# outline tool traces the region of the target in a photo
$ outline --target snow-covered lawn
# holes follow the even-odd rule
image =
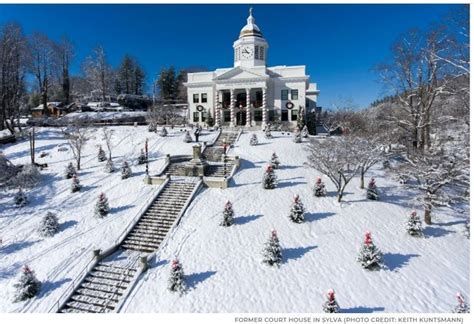
[[[304,144],[293,143],[291,137],[278,133],[269,141],[258,131],[259,146],[249,146],[250,133],[244,133],[229,154],[241,156],[242,164],[228,189],[203,189],[193,201],[177,227],[159,251],[150,269],[141,279],[131,293],[122,310],[126,312],[321,312],[327,289],[333,288],[343,312],[450,312],[456,303],[455,292],[462,291],[469,301],[469,240],[462,234],[465,215],[442,209],[434,210],[435,224],[425,229],[426,238],[412,238],[405,235],[404,224],[413,206],[408,193],[396,182],[390,179],[378,165],[366,176],[375,176],[380,191],[381,201],[368,201],[356,178],[350,184],[341,204],[337,203],[333,185],[323,177],[329,192],[328,197],[318,198],[312,196],[312,187],[319,172],[303,167],[305,159]],[[100,129],[94,131],[83,160],[83,168],[79,174],[83,189],[80,193],[70,194],[70,181],[63,178],[64,167],[72,160],[72,151],[58,152],[57,146],[65,143],[59,130],[47,127],[39,132],[37,152],[49,152],[50,156],[36,161],[49,164],[39,188],[27,192],[32,201],[26,208],[15,208],[12,202],[14,191],[0,192],[0,237],[4,242],[0,252],[0,312],[43,312],[48,310],[90,258],[92,249],[110,247],[158,187],[143,185],[144,166],[132,165],[133,177],[121,181],[119,172],[106,175],[96,157],[101,138]],[[165,154],[191,154],[192,143],[182,143],[184,134],[177,129],[164,138],[146,131],[146,127],[114,127],[114,162],[118,168],[123,158],[135,161],[147,136],[150,140],[151,171],[162,169]],[[12,303],[16,278],[23,264],[28,264],[44,284],[40,296],[24,303]],[[387,269],[376,272],[366,271],[355,261],[366,230],[372,231],[374,242],[383,252]],[[271,268],[262,263],[261,251],[272,229],[276,229],[283,249],[283,263],[280,268]],[[182,298],[169,292],[166,287],[173,257],[178,257],[183,265],[189,290]],[[47,211],[56,212],[62,224],[60,233],[51,238],[41,238],[36,232],[37,224]],[[262,175],[272,152],[276,152],[282,164],[276,172],[279,179],[278,189],[264,190],[261,185]],[[2,147],[8,159],[17,164],[28,163],[28,141]],[[291,224],[288,215],[293,194],[299,194],[307,210],[305,223]],[[100,192],[106,192],[113,212],[101,221],[93,216],[94,204]],[[236,212],[235,225],[227,228],[219,226],[222,211],[227,200],[231,201]],[[216,134],[210,133],[199,139],[210,141]]]

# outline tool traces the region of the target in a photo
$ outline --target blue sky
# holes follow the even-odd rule
[[[39,30],[56,40],[66,33],[76,46],[76,56],[72,71],[78,72],[82,61],[98,43],[106,49],[110,64],[117,66],[124,54],[128,53],[136,58],[145,67],[149,83],[162,67],[172,65],[176,67],[201,66],[211,69],[233,66],[233,54],[232,45],[246,21],[249,5],[173,5],[155,4],[133,5],[122,4],[110,5],[11,5],[1,4],[0,9],[0,23],[15,21],[22,25],[26,34]],[[390,46],[399,34],[412,27],[425,28],[456,7],[456,5],[410,5],[406,4],[390,5],[331,5],[327,4],[299,5],[273,5],[253,4],[255,21],[262,31],[269,44],[268,65],[306,65],[308,73],[321,90],[319,104],[327,108],[343,99],[352,99],[359,107],[363,107],[384,94],[383,88],[378,82],[377,77],[371,70],[373,66],[389,56]]]

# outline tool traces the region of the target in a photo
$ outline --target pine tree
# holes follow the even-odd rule
[[[101,148],[103,147],[99,146],[98,156],[96,157],[98,157],[98,161],[101,162],[106,161],[107,159],[107,157],[105,151]]]
[[[132,173],[132,171],[130,167],[128,162],[124,160],[121,169],[121,177],[122,179],[126,179],[130,177]]]
[[[182,140],[186,143],[188,143],[192,142],[192,138],[188,130],[186,130],[185,133],[184,140]]]
[[[254,132],[251,136],[250,141],[250,145],[253,146],[257,145],[258,143],[258,139],[256,134]]]
[[[271,158],[270,163],[273,169],[278,169],[280,164],[279,158],[278,157],[275,152],[273,152]]]
[[[80,191],[80,190],[82,187],[80,183],[79,179],[75,174],[72,179],[71,190],[72,193]]]
[[[363,244],[359,252],[359,257],[358,255],[357,261],[361,264],[363,268],[370,270],[377,270],[381,268],[383,264],[383,256],[379,249],[375,246],[372,240],[370,232],[365,232],[365,239]]]
[[[48,213],[44,216],[39,225],[38,232],[42,237],[51,237],[59,231],[59,226],[58,219],[56,215],[50,212],[46,212]]]
[[[313,190],[314,196],[318,197],[322,197],[326,196],[327,192],[326,191],[324,182],[321,181],[323,180],[319,177],[318,176],[314,188],[313,186]]]
[[[77,175],[77,171],[72,162],[70,162],[67,166],[65,170],[65,177],[66,179],[70,179],[75,175]]]
[[[273,136],[271,132],[270,127],[267,126],[265,130],[265,137],[266,139],[270,139],[274,137]]]
[[[327,293],[327,300],[323,305],[323,311],[326,313],[338,313],[338,312],[340,308],[335,298],[335,293],[333,289],[329,289]]]
[[[293,200],[289,216],[290,220],[296,223],[302,223],[304,220],[304,213],[305,211],[304,206],[300,199],[299,195],[295,194]]]
[[[371,179],[368,185],[367,192],[367,198],[373,200],[378,200],[378,193],[374,178],[371,178]]]
[[[172,263],[171,270],[169,279],[168,280],[168,289],[172,292],[177,292],[181,295],[185,292],[186,288],[185,280],[184,275],[183,269],[178,259],[176,259],[172,261]]]
[[[264,174],[263,181],[262,179],[262,184],[264,189],[273,189],[277,187],[278,180],[276,175],[271,165],[268,165]]]
[[[111,159],[107,159],[106,165],[105,165],[104,169],[106,173],[111,173],[115,172],[115,168],[112,160]]]
[[[282,251],[277,234],[276,230],[272,230],[271,235],[267,242],[265,244],[263,252],[263,262],[271,266],[275,266],[279,267],[282,261]]]
[[[145,164],[146,162],[146,156],[143,150],[144,149],[141,149],[140,154],[138,158],[138,162],[139,166],[141,164]]]
[[[26,265],[22,268],[22,272],[18,282],[14,284],[16,291],[14,299],[14,303],[15,302],[23,301],[31,298],[37,295],[40,290],[42,285],[40,281],[36,277],[33,271]]]
[[[302,140],[301,133],[298,129],[295,133],[293,140],[296,143],[302,143]]]
[[[148,132],[157,132],[157,124],[154,122],[150,122],[148,125]]]
[[[95,213],[96,217],[102,218],[106,216],[109,212],[109,206],[108,201],[104,193],[101,193],[99,196],[95,206]]]
[[[309,134],[308,127],[305,125],[302,130],[301,133],[302,137],[304,138],[308,138]]]
[[[21,207],[25,206],[28,202],[28,199],[26,195],[20,187],[18,191],[15,195],[14,198],[14,202],[17,207]]]
[[[469,304],[466,303],[463,295],[459,292],[456,295],[457,303],[458,303],[454,309],[453,308],[453,313],[469,313],[470,311],[470,309]]]
[[[220,224],[222,226],[227,226],[225,227],[231,226],[234,222],[234,212],[232,204],[230,201],[227,201],[227,202],[224,207],[223,216],[223,218]]]
[[[165,127],[163,126],[164,127],[160,130],[159,135],[159,136],[164,137],[165,137],[169,134],[168,133]]]
[[[412,211],[412,212],[408,218],[406,225],[406,229],[409,235],[414,236],[422,237],[423,233],[422,222],[420,218],[417,214],[416,211]]]

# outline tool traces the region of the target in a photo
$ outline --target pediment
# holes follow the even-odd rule
[[[261,73],[260,71],[255,71],[253,70],[240,67],[236,67],[227,71],[215,78],[214,77],[214,81],[233,81],[253,79],[261,79],[263,80],[269,78],[269,77],[265,72]]]

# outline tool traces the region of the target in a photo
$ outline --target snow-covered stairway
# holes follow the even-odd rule
[[[155,252],[182,211],[190,197],[193,193],[199,182],[191,180],[181,179],[171,179],[165,186],[155,201],[148,208],[121,244],[122,249],[131,250],[149,253]]]
[[[221,162],[222,156],[224,154],[223,147],[224,143],[228,144],[234,144],[237,139],[239,135],[239,131],[222,131],[221,133],[213,145],[206,148],[203,153],[203,157],[208,161]]]

